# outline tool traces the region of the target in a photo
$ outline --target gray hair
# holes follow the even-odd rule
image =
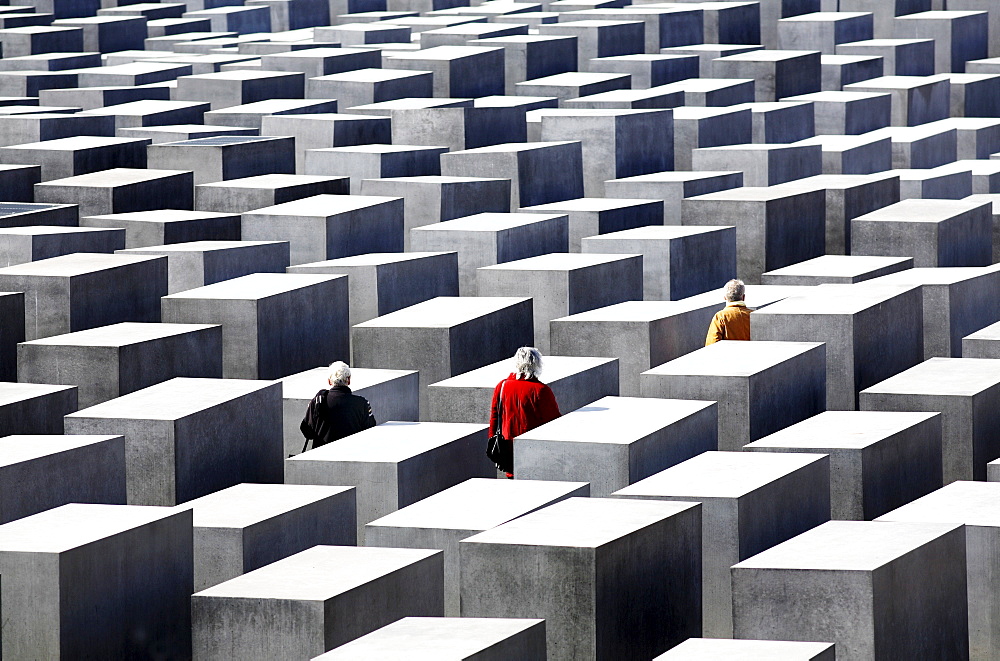
[[[540,351],[534,347],[521,347],[517,351],[514,357],[515,365],[515,372],[518,379],[529,379],[539,377],[542,371],[542,357]]]
[[[737,279],[733,279],[726,283],[723,290],[725,300],[729,302],[742,301],[745,297],[745,285],[743,281]]]
[[[334,386],[343,386],[348,385],[351,377],[351,370],[349,366],[342,361],[336,361],[329,365],[328,378],[330,384]]]

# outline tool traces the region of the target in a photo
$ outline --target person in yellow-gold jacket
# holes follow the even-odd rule
[[[705,345],[707,346],[722,340],[750,340],[750,310],[744,302],[745,294],[745,286],[742,281],[733,279],[729,281],[724,288],[725,308],[715,314],[709,328]]]

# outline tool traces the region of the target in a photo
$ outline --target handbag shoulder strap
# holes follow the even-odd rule
[[[507,379],[504,379],[501,383],[500,394],[499,392],[498,401],[497,426],[498,430],[502,433],[503,417],[503,392]]]

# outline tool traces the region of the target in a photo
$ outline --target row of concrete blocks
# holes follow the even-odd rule
[[[849,658],[881,658],[878,648],[927,650],[951,658],[989,658],[997,652],[988,549],[996,544],[995,525],[979,513],[995,506],[999,492],[994,484],[958,482],[945,488],[890,473],[907,469],[884,463],[881,481],[864,482],[879,497],[903,495],[877,491],[907,484],[906,506],[883,514],[877,523],[830,521],[829,475],[835,467],[844,475],[871,475],[884,452],[904,456],[932,476],[938,415],[870,413],[857,422],[869,435],[848,448],[816,438],[816,431],[851,422],[816,418],[812,427],[746,453],[706,452],[617,491],[608,499],[588,499],[586,482],[469,480],[410,505],[402,501],[365,527],[365,549],[312,544],[353,544],[353,488],[241,484],[170,510],[100,505],[66,505],[0,527],[0,563],[9,579],[12,603],[5,601],[4,652],[96,650],[121,654],[135,628],[145,628],[155,642],[184,657],[188,621],[192,622],[195,658],[272,658],[276,653],[307,659],[404,616],[545,618],[548,658],[567,659],[587,655],[645,659],[693,635],[831,641]],[[103,576],[99,587],[80,590],[74,563],[60,562],[56,571],[42,569],[42,557],[70,554]],[[129,617],[92,617],[85,628],[77,623],[86,604],[96,599],[113,614],[124,607]],[[71,437],[57,442],[82,448],[112,447],[121,437]],[[846,607],[831,615],[814,601],[818,591],[836,590]],[[595,586],[594,602],[563,593],[562,581]],[[925,600],[927,608],[901,610],[877,606],[883,600]],[[903,581],[872,581],[880,571],[900,572],[904,556],[911,570]],[[48,604],[36,586],[59,585],[60,604]],[[27,602],[50,616],[23,617]],[[148,591],[160,595],[155,609],[143,608]],[[615,575],[614,589],[602,589],[610,571]],[[628,618],[619,617],[621,604],[632,602]],[[248,501],[257,504],[251,517],[242,509]],[[25,553],[42,556],[26,566]],[[840,480],[856,494],[863,487]],[[651,616],[662,626],[641,626]],[[581,626],[600,635],[580,636]]]

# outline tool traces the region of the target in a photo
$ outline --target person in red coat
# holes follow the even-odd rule
[[[502,422],[503,437],[512,443],[514,438],[561,416],[555,397],[550,387],[538,380],[542,370],[542,356],[538,349],[533,347],[520,347],[515,354],[515,371],[495,386],[492,400],[489,427],[489,434],[491,438],[497,431],[498,417]],[[509,479],[513,478],[513,464],[505,472]]]

